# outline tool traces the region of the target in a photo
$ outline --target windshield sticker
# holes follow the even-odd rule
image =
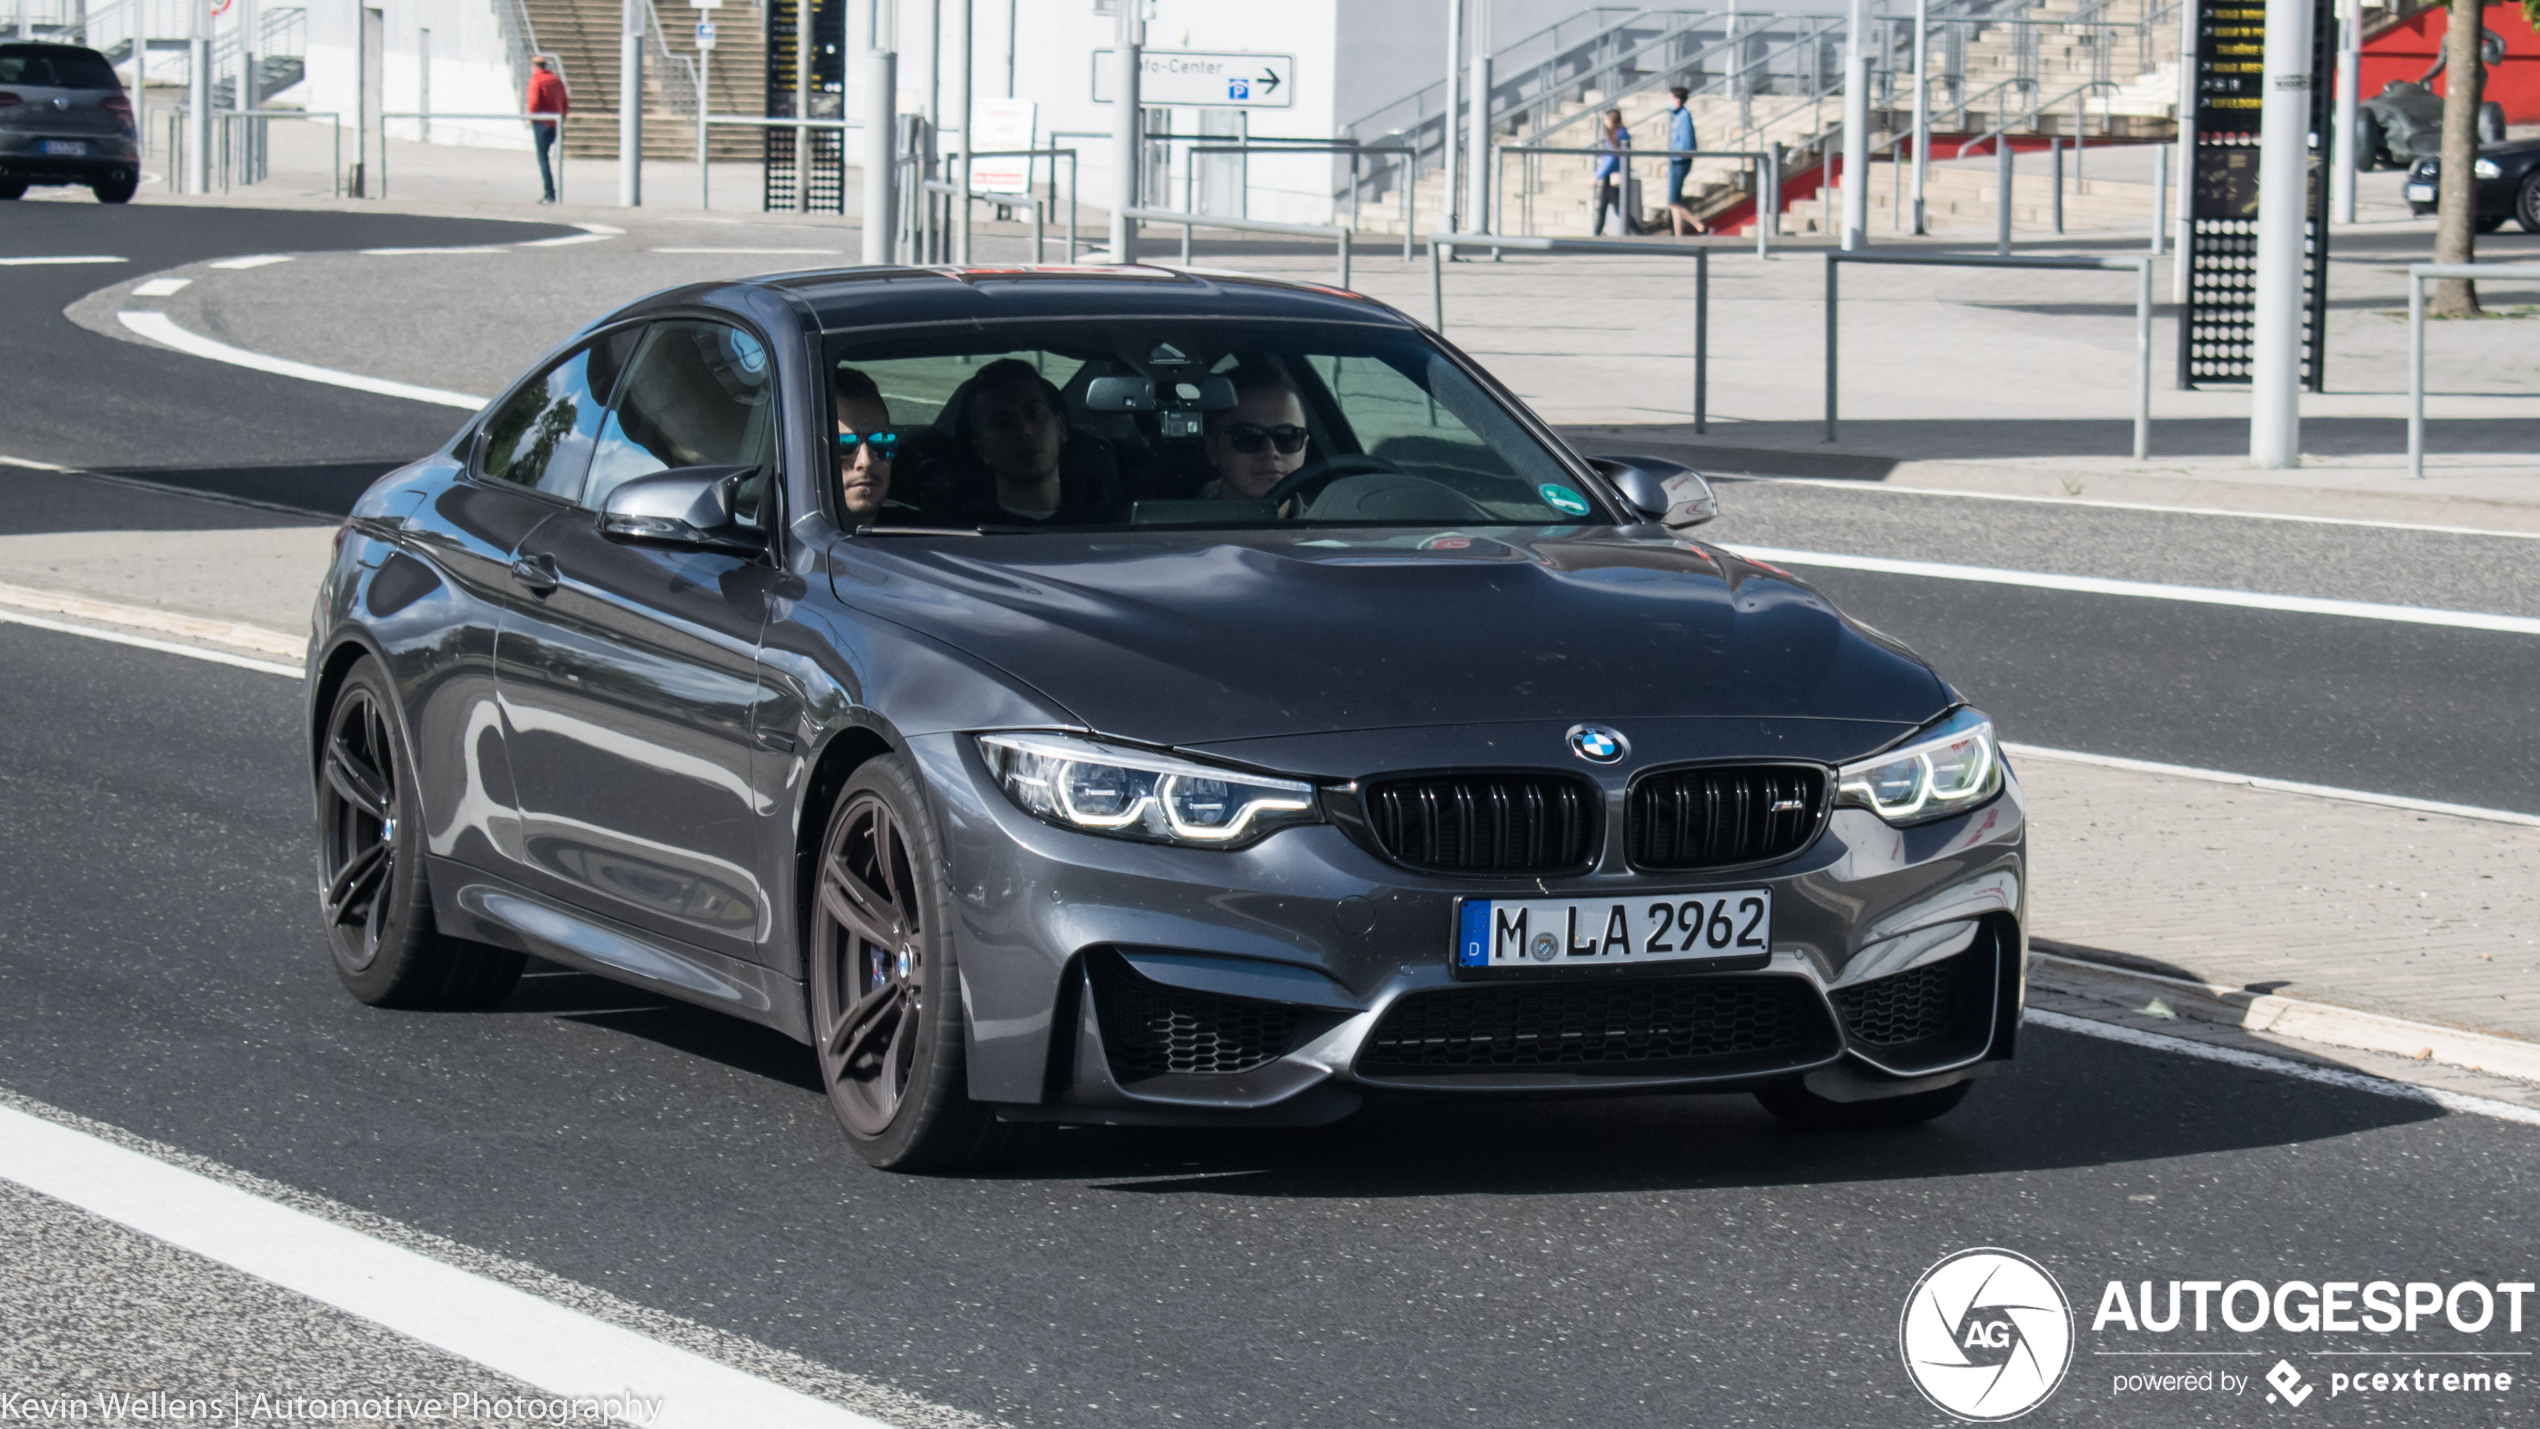
[[[1546,504],[1566,514],[1575,516],[1587,514],[1591,509],[1588,503],[1579,493],[1565,486],[1552,483],[1545,483],[1538,486],[1538,494]]]

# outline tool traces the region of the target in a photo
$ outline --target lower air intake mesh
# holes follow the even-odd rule
[[[1900,973],[1889,975],[1835,991],[1832,997],[1847,1034],[1856,1042],[1870,1047],[1891,1047],[1979,1029],[1986,1018],[1991,995],[1990,957],[1980,948]]]
[[[1822,1006],[1800,979],[1776,976],[1725,976],[1682,981],[1452,988],[1409,994],[1392,1005],[1358,1057],[1359,1071],[1371,1075],[1568,1067],[1620,1069],[1832,1048]]]

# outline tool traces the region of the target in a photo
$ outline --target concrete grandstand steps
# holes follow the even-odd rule
[[[523,0],[540,48],[555,56],[572,96],[574,117],[565,125],[563,143],[569,157],[603,159],[618,155],[619,33],[622,11],[616,0]],[[708,56],[707,78],[710,113],[756,115],[765,109],[765,43],[760,12],[754,7],[730,7],[708,13],[674,7],[668,14],[674,20],[710,13],[717,21],[717,46]],[[694,160],[693,92],[673,97],[666,92],[665,77],[650,66],[645,77],[645,158],[665,160]],[[764,153],[760,134],[739,128],[718,128],[709,137],[714,160],[757,161]],[[683,28],[667,33],[673,46],[684,46],[692,36]]]

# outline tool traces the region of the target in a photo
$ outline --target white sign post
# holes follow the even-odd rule
[[[1141,49],[1140,104],[1153,107],[1185,106],[1196,107],[1282,108],[1292,106],[1294,63],[1292,55],[1243,52],[1187,52]],[[1092,97],[1095,103],[1112,103],[1110,71],[1114,66],[1112,49],[1094,51]]]
[[[978,133],[974,151],[1030,150],[1036,143],[1036,105],[1029,100],[993,99],[976,102],[974,118]],[[1023,195],[1030,193],[1033,162],[1028,155],[973,158],[969,187],[980,192]]]

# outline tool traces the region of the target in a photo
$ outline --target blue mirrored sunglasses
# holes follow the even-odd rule
[[[836,435],[837,448],[841,458],[851,458],[859,444],[869,444],[876,459],[887,461],[895,457],[899,443],[899,434],[895,431],[886,430],[870,433],[845,432]]]

